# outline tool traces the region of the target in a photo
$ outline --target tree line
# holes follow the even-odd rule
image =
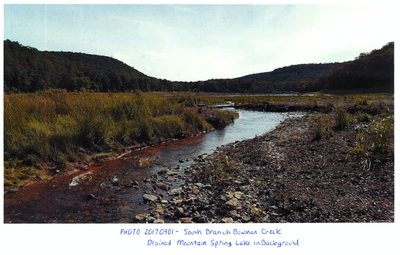
[[[21,45],[17,42],[6,40],[4,44],[4,90],[5,94],[16,93],[26,93],[51,89],[66,89],[67,91],[86,90],[98,92],[126,92],[138,89],[145,92],[150,91],[181,91],[233,93],[268,93],[291,92],[304,92],[341,89],[360,89],[376,87],[394,86],[394,42],[388,43],[380,49],[367,53],[362,53],[355,60],[344,63],[304,64],[278,68],[271,72],[250,75],[233,79],[212,79],[204,81],[188,82],[169,81],[148,76],[116,59],[110,57],[70,52],[56,52],[40,51],[34,48]]]

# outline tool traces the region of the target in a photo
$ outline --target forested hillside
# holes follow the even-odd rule
[[[322,63],[320,64],[305,64],[293,65],[276,69],[270,72],[259,73],[248,75],[238,78],[239,79],[251,80],[266,81],[275,82],[298,81],[303,81],[311,79],[328,72],[334,68],[339,66],[344,63]]]
[[[58,88],[65,89],[69,91],[79,90],[81,88],[90,89],[101,92],[114,91],[127,91],[136,89],[140,89],[144,91],[153,90],[158,90],[163,81],[149,77],[135,69],[117,60],[110,57],[68,52],[54,52],[40,51],[34,48],[22,46],[17,42],[12,42],[8,40],[4,42],[4,89],[6,93],[17,92],[31,92],[53,88]]]
[[[341,66],[332,70],[328,73],[317,78],[309,82],[304,88],[309,91],[326,90],[339,90],[380,88],[386,92],[394,92],[394,42],[390,42],[380,49],[374,50],[369,53],[361,53],[354,61],[348,62]]]
[[[143,91],[181,91],[233,93],[269,93],[292,92],[306,92],[326,90],[356,90],[374,88],[376,92],[394,92],[394,42],[389,43],[380,49],[367,53],[362,53],[353,61],[342,63],[308,64],[295,65],[279,68],[271,72],[262,73],[249,75],[234,79],[215,79],[193,82],[185,82],[171,81],[150,77],[116,59],[110,57],[68,52],[43,52],[34,48],[22,46],[17,42],[6,40],[4,44],[4,89],[5,93],[32,92],[41,90],[61,88],[70,91],[85,89],[100,92],[125,92],[139,89]]]

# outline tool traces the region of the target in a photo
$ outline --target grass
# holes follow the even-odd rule
[[[51,90],[28,94],[4,95],[4,155],[5,161],[21,160],[26,166],[34,166],[43,162],[54,162],[62,167],[73,161],[79,160],[78,156],[81,148],[90,153],[96,153],[109,150],[138,142],[145,142],[160,138],[179,138],[183,132],[198,132],[207,130],[212,127],[205,118],[194,106],[201,101],[196,97],[164,97],[138,91],[131,93],[98,93],[76,92],[69,93],[64,90]],[[226,122],[226,119],[236,115],[217,111],[213,117],[213,122]],[[6,164],[6,179],[12,176],[17,172],[27,172]]]
[[[333,136],[334,132],[331,127],[332,126],[330,122],[331,117],[322,115],[318,115],[314,117],[314,125],[313,123],[315,137],[313,138],[316,140],[318,140],[328,138]]]
[[[333,102],[340,102],[340,107],[353,106],[355,101],[363,103],[373,101],[380,105],[393,100],[392,96],[383,94],[361,95],[337,95],[333,96],[318,94],[311,96],[286,96],[214,94],[176,93],[144,93],[137,91],[130,93],[88,93],[84,91],[68,93],[64,90],[50,90],[27,94],[4,95],[4,156],[5,162],[19,160],[27,167],[33,166],[48,161],[54,162],[60,166],[64,166],[71,162],[80,160],[82,148],[87,153],[97,153],[112,150],[121,146],[150,141],[156,138],[178,138],[185,132],[198,132],[210,129],[212,125],[220,128],[239,116],[235,113],[224,111],[213,111],[212,115],[201,114],[195,106],[200,104],[211,105],[225,103],[231,100],[235,105],[267,102],[275,104],[285,104],[289,103],[311,105],[326,105],[333,106]],[[331,135],[332,129],[321,121],[316,128],[316,137],[325,138]],[[337,125],[343,128],[352,121],[344,111],[336,110]],[[10,176],[21,169],[6,165],[6,175]],[[370,117],[360,114],[356,119],[368,122]],[[377,125],[376,130],[383,129]]]
[[[4,175],[4,186],[9,188],[11,192],[12,191],[16,191],[23,186],[30,180],[34,179],[35,180],[43,180],[49,177],[48,173],[44,170],[35,167],[29,166],[25,166],[22,161],[11,161],[9,162],[5,162]]]
[[[373,120],[365,130],[359,132],[357,139],[357,144],[353,147],[347,150],[347,153],[355,155],[360,156],[361,159],[360,164],[363,170],[369,170],[371,167],[372,158],[378,155],[385,155],[393,154],[394,150],[394,116],[381,119]]]
[[[335,127],[338,129],[344,129],[351,124],[355,122],[354,121],[352,117],[348,114],[344,108],[340,107],[335,107]]]

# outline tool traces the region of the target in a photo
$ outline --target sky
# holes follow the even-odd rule
[[[195,81],[216,78],[234,78],[254,73],[271,71],[280,67],[304,63],[342,62],[352,60],[362,52],[369,52],[395,40],[395,7],[390,5],[343,5],[276,5],[261,4],[177,5],[166,4],[154,5],[133,4],[123,5],[70,5],[40,5],[4,4],[4,38],[41,50],[79,52],[114,57],[150,76],[175,81]]]

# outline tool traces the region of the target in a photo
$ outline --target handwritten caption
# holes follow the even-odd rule
[[[127,236],[143,236],[148,237],[146,243],[147,246],[209,246],[217,248],[221,247],[254,246],[267,246],[280,248],[282,247],[299,246],[299,239],[293,240],[285,240],[281,229],[273,229],[261,228],[258,230],[243,230],[236,228],[221,230],[213,230],[212,228],[200,229],[195,230],[186,228],[182,230],[178,230],[173,228],[164,228],[126,229],[120,228],[120,235]]]

